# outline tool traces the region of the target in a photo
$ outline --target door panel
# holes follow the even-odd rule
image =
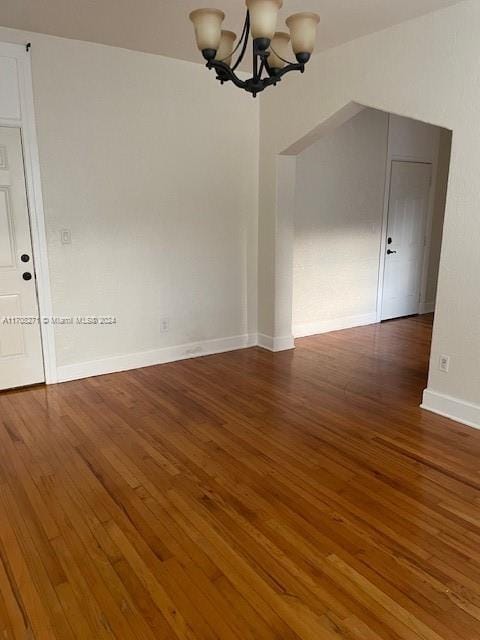
[[[11,208],[9,198],[9,190],[6,186],[0,188],[0,268],[13,267],[15,250],[14,243],[14,235]]]
[[[40,328],[38,318],[38,307],[24,172],[20,130],[16,128],[0,127],[0,389],[4,389],[44,382],[43,361]],[[21,257],[24,253],[28,258],[28,262],[22,262]],[[31,274],[31,280],[24,279],[24,274]],[[31,317],[31,321],[24,320]]]
[[[432,168],[431,164],[393,161],[392,165],[387,232],[388,241],[386,246],[385,267],[382,312],[382,320],[414,314],[418,313],[420,298],[425,240],[425,232],[429,200]]]

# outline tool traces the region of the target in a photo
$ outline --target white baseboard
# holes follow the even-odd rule
[[[429,314],[434,312],[435,310],[436,303],[434,302],[421,302],[419,306],[419,314]]]
[[[294,340],[294,336],[277,337],[273,337],[262,334],[257,334],[257,344],[258,346],[273,352],[279,352],[294,349],[295,347]]]
[[[423,401],[421,408],[477,429],[480,429],[480,405],[478,405],[427,389],[423,393]]]
[[[101,375],[172,362],[190,358],[216,354],[251,347],[257,345],[257,335],[244,335],[205,341],[175,346],[144,352],[109,357],[104,359],[69,365],[60,366],[57,370],[58,382],[63,382]]]
[[[294,334],[295,338],[299,338],[351,328],[377,323],[377,317],[375,313],[361,315],[344,317],[323,321],[308,323],[301,323],[294,325]]]

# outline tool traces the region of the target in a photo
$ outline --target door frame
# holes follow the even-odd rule
[[[35,119],[32,76],[30,54],[31,46],[0,42],[0,55],[15,59],[18,73],[18,85],[21,114],[19,118],[10,118],[0,117],[0,127],[20,128],[23,150],[25,177],[36,281],[38,304],[40,318],[51,318],[53,314],[48,258],[48,253],[38,148]],[[54,328],[51,322],[40,321],[40,326],[45,378],[45,384],[57,383],[57,373]]]
[[[382,319],[382,314],[386,257],[387,240],[392,168],[392,162],[405,162],[431,165],[432,171],[425,230],[424,250],[422,266],[420,297],[418,305],[418,313],[431,313],[435,309],[421,308],[425,301],[431,245],[431,236],[433,221],[435,199],[434,195],[436,190],[439,146],[437,142],[433,158],[401,156],[392,154],[390,147],[390,135],[388,140],[387,157],[382,225],[379,260],[376,314],[376,322],[380,323]]]

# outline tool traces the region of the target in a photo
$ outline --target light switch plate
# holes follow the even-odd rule
[[[71,234],[70,230],[66,229],[62,229],[60,233],[61,237],[61,243],[64,245],[71,244]]]
[[[446,355],[440,355],[439,362],[439,367],[440,371],[447,373],[448,373],[450,365],[450,357]]]

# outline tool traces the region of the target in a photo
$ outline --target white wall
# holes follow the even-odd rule
[[[396,159],[433,163],[433,177],[426,237],[424,275],[420,311],[431,311],[434,307],[445,203],[447,162],[437,181],[437,165],[440,133],[445,131],[433,126],[371,109],[366,109],[342,125],[327,134],[300,154],[297,158],[293,287],[293,332],[296,337],[377,322],[381,300],[377,295],[382,273],[387,218],[383,207],[388,205],[388,190],[391,162]],[[444,146],[448,154],[448,134]]]
[[[376,321],[376,310],[388,135],[388,116],[383,112],[367,109],[311,146],[298,156],[296,189],[293,308],[294,336],[302,336]]]
[[[480,2],[467,0],[449,8],[356,40],[313,57],[305,75],[286,79],[276,90],[262,96],[261,113],[259,256],[259,328],[262,333],[275,337],[292,325],[285,299],[285,291],[292,288],[293,251],[287,251],[278,236],[278,229],[288,228],[288,224],[278,218],[276,203],[276,170],[278,154],[299,152],[326,128],[349,116],[355,103],[414,118],[453,130],[453,143],[432,350],[427,406],[438,411],[454,413],[458,419],[480,424],[480,301],[479,295],[480,189],[478,170],[480,163],[480,138],[478,64],[480,56]],[[440,372],[438,365],[440,353],[452,356],[449,374]],[[283,247],[281,254],[276,251],[276,244]],[[282,318],[278,318],[277,309],[282,309]]]
[[[258,104],[229,86],[220,87],[210,72],[196,64],[89,43],[0,29],[0,42],[31,42],[35,106],[46,219],[54,314],[64,316],[109,314],[118,317],[114,328],[60,327],[55,328],[57,358],[62,378],[102,371],[102,365],[79,367],[79,363],[104,360],[104,371],[147,362],[137,355],[148,351],[150,361],[163,358],[158,349],[255,333],[257,314]],[[71,229],[72,245],[60,244],[60,230]],[[160,318],[170,319],[170,332],[161,333]],[[224,345],[241,345],[234,339]],[[129,355],[122,360],[109,358]],[[199,354],[204,347],[193,347]]]

